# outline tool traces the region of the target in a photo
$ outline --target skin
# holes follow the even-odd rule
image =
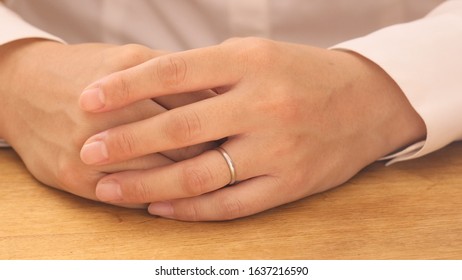
[[[193,221],[204,220],[228,220],[249,215],[335,187],[345,182],[370,163],[409,144],[424,138],[426,133],[423,121],[413,109],[398,86],[381,68],[365,58],[353,53],[323,49],[254,38],[228,40],[220,45],[162,56],[123,71],[111,74],[89,85],[80,97],[80,108],[97,116],[123,108],[140,100],[199,90],[212,89],[221,94],[215,97],[180,107],[144,120],[118,126],[95,135],[86,140],[80,154],[82,161],[91,166],[107,166],[153,153],[185,147],[219,139],[226,139],[222,145],[234,162],[238,181],[234,186],[226,187],[230,180],[229,169],[221,154],[212,149],[189,159],[149,169],[119,172],[106,176],[98,182],[96,193],[99,199],[112,203],[151,203],[148,210],[152,214],[174,219]]]
[[[138,45],[117,46],[102,44],[65,45],[60,43],[44,40],[26,39],[0,46],[0,95],[2,106],[0,113],[0,138],[6,139],[21,157],[29,171],[40,181],[47,185],[90,199],[97,200],[95,193],[96,183],[107,174],[128,170],[142,170],[170,164],[176,161],[194,156],[206,149],[212,148],[216,144],[206,144],[159,154],[153,153],[103,166],[90,166],[81,162],[79,155],[80,148],[87,138],[94,134],[116,126],[135,122],[152,117],[171,108],[180,106],[215,95],[211,91],[159,99],[157,103],[149,98],[129,105],[121,109],[101,114],[92,114],[80,110],[78,104],[79,95],[86,85],[95,80],[114,72],[124,70],[164,54]],[[117,203],[122,206],[143,207],[143,203]]]

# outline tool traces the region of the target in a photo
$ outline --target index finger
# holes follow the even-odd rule
[[[85,89],[80,97],[80,106],[83,110],[93,112],[102,112],[114,110],[139,100],[180,93],[191,92],[219,87],[232,85],[238,82],[244,74],[244,64],[240,58],[239,52],[235,51],[233,47],[228,44],[223,44],[215,46],[160,56],[131,68],[111,74],[95,82]]]

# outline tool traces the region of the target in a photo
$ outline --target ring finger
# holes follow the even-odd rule
[[[129,171],[109,175],[99,181],[96,190],[96,194],[99,199],[106,202],[129,203],[142,203],[160,201],[197,196],[206,193],[222,188],[231,182],[231,172],[229,164],[218,150],[210,150],[196,157],[166,166],[143,171]],[[263,152],[258,150],[258,146],[253,145],[253,141],[245,136],[238,136],[231,139],[222,146],[231,159],[234,166],[237,181],[242,181],[269,173],[269,167],[264,163],[269,161]]]

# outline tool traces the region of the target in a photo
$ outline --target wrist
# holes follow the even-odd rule
[[[392,78],[380,67],[376,64],[368,59],[358,54],[346,51],[333,51],[344,58],[346,67],[344,72],[347,77],[347,85],[353,85],[350,89],[349,93],[353,95],[348,101],[354,109],[354,114],[360,114],[360,118],[357,123],[363,132],[365,142],[360,141],[362,147],[357,148],[363,150],[367,148],[366,154],[369,156],[368,161],[374,161],[406,146],[426,138],[426,126],[420,115],[416,112],[407,99],[405,94]]]
[[[19,110],[12,101],[12,98],[23,92],[34,94],[27,88],[30,84],[33,88],[34,83],[33,78],[38,78],[38,70],[41,64],[39,57],[46,56],[48,49],[52,54],[56,47],[62,47],[63,45],[57,42],[43,39],[28,38],[14,41],[0,46],[0,100],[2,100],[2,110],[0,110],[0,138],[12,142],[14,136],[11,132],[11,128],[14,127],[13,120],[10,113],[13,110]]]

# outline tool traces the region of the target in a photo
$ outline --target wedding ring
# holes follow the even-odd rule
[[[222,155],[226,162],[228,166],[230,173],[230,183],[229,181],[228,185],[231,185],[235,183],[236,181],[236,170],[233,162],[231,158],[227,152],[222,147],[218,147],[214,149],[217,151]]]

